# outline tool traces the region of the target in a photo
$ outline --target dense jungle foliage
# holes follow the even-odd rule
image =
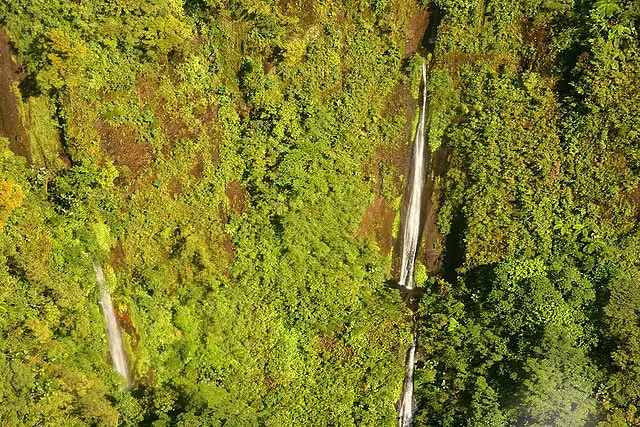
[[[306,1],[236,0],[0,0],[0,372],[0,425],[394,426],[404,374],[404,357],[411,340],[411,311],[387,281],[394,277],[407,155],[416,121],[421,61],[429,61],[429,141],[433,186],[428,203],[437,213],[427,220],[415,281],[424,293],[418,305],[418,362],[415,381],[416,426],[626,426],[640,423],[640,233],[640,4],[633,0],[435,0]],[[103,264],[124,338],[134,384],[130,390],[112,369],[91,257]],[[436,6],[443,12],[433,53],[418,47]]]

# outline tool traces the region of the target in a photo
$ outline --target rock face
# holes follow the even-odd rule
[[[15,92],[15,85],[21,82],[24,78],[24,74],[20,73],[20,67],[12,58],[12,54],[6,32],[0,28],[0,137],[5,137],[9,140],[10,148],[15,154],[26,158],[30,162],[29,143],[27,133],[20,118],[18,97]]]

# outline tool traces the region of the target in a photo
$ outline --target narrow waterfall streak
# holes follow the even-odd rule
[[[403,242],[399,286],[406,290],[412,290],[414,286],[414,266],[419,246],[422,209],[423,188],[425,179],[425,126],[427,110],[426,62],[422,63],[422,101],[418,125],[412,149],[412,162],[410,179],[407,181],[410,186],[409,199],[403,230]],[[398,427],[411,427],[413,416],[413,380],[416,352],[417,337],[416,324],[417,319],[413,318],[412,343],[407,352],[405,363],[405,377],[402,392],[398,404]]]
[[[131,386],[131,379],[128,367],[127,358],[125,353],[121,331],[116,317],[109,290],[106,284],[104,273],[101,265],[92,259],[93,266],[99,289],[99,304],[101,308],[105,322],[107,336],[113,367],[127,382],[127,386]]]
[[[410,427],[412,422],[413,412],[413,377],[415,361],[416,345],[416,335],[414,331],[412,344],[407,353],[405,362],[406,366],[406,370],[402,393],[398,407],[398,425],[401,427]]]
[[[399,283],[400,287],[409,290],[414,288],[414,281],[413,276],[415,261],[419,245],[423,188],[425,177],[424,152],[425,148],[425,130],[427,97],[426,80],[426,62],[422,63],[422,101],[418,126],[412,149],[412,164],[410,178],[407,183],[410,187],[409,200],[403,230],[403,240],[400,275]]]

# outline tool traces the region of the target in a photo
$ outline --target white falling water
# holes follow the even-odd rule
[[[398,407],[398,423],[400,427],[410,427],[412,423],[413,411],[413,375],[415,362],[416,342],[415,331],[412,338],[412,344],[407,353],[406,360],[406,368],[405,377],[403,385],[403,390]]]
[[[423,186],[425,177],[424,152],[425,146],[425,133],[426,111],[427,94],[426,85],[426,62],[422,63],[422,101],[418,126],[415,137],[412,152],[412,162],[410,175],[410,179],[407,184],[411,190],[406,214],[403,225],[403,241],[401,261],[401,269],[399,283],[401,287],[408,290],[413,289],[414,285],[413,273],[415,260],[419,245],[420,230]]]
[[[108,342],[113,366],[116,371],[125,378],[127,382],[127,386],[131,386],[131,378],[129,373],[126,354],[124,349],[121,331],[116,317],[109,290],[106,284],[103,270],[101,265],[94,260],[92,260],[94,270],[99,289],[99,304],[101,308],[105,322]]]
[[[408,290],[414,289],[414,267],[419,244],[422,207],[423,188],[425,177],[424,153],[425,145],[425,130],[427,97],[426,80],[426,62],[422,63],[422,102],[418,126],[413,144],[411,174],[408,183],[410,190],[408,206],[403,225],[403,240],[399,286],[403,289]],[[412,343],[406,355],[405,364],[406,370],[402,393],[398,405],[398,427],[411,427],[413,415],[413,377],[415,361],[416,345],[415,319],[412,337]]]

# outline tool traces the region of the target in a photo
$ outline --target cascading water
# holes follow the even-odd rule
[[[412,149],[412,156],[411,175],[408,182],[409,188],[409,200],[405,218],[403,224],[403,240],[401,260],[399,285],[403,291],[408,291],[414,289],[414,267],[420,241],[423,194],[423,189],[425,178],[425,160],[424,156],[425,144],[425,130],[427,99],[426,78],[427,73],[425,61],[422,65],[422,101],[418,126]],[[413,415],[413,377],[415,361],[417,335],[415,327],[416,323],[414,318],[412,336],[412,343],[407,352],[405,363],[406,370],[402,393],[398,405],[398,426],[403,427],[411,427]]]
[[[127,382],[127,386],[131,386],[131,379],[128,367],[127,359],[123,344],[121,331],[116,317],[109,290],[106,284],[104,273],[101,265],[92,259],[93,266],[99,289],[99,304],[101,308],[105,322],[108,342],[113,366],[116,371],[125,378]]]
[[[409,349],[408,349],[405,361],[406,366],[405,367],[406,370],[402,394],[398,406],[398,423],[400,427],[407,427],[411,426],[413,413],[413,377],[415,361],[416,345],[417,338],[415,328],[412,334],[412,343]]]
[[[425,144],[425,133],[426,111],[427,96],[426,83],[426,62],[422,63],[422,101],[418,126],[412,150],[412,159],[411,176],[409,182],[410,188],[409,201],[403,227],[403,239],[400,276],[399,285],[402,289],[411,290],[414,286],[413,274],[415,261],[419,245],[422,204],[422,196],[425,177],[424,152]]]

